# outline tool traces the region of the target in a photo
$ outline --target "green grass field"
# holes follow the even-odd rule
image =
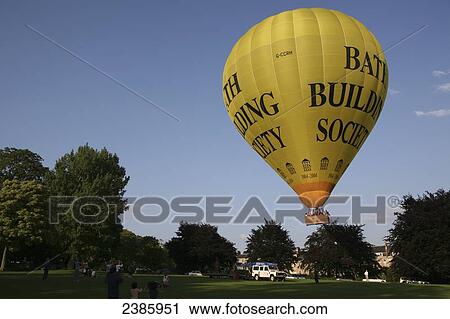
[[[297,280],[283,282],[251,281],[237,281],[229,279],[212,279],[199,277],[177,276],[171,276],[171,287],[164,289],[159,289],[160,298],[299,298],[303,299],[310,298],[450,298],[450,285],[413,285],[394,283],[379,283],[345,282],[330,280],[324,280],[317,284],[310,280]],[[8,272],[0,273],[0,298],[106,298],[106,285],[104,281],[104,274],[100,274],[97,278],[82,278],[78,283],[74,282],[71,271],[51,271],[47,282],[41,279],[42,274],[38,272],[28,275],[22,272]],[[151,280],[161,281],[161,276],[138,275],[133,278],[123,275],[124,280],[121,286],[121,298],[128,298],[130,285],[134,281],[138,282],[140,287],[145,287],[146,283]],[[144,292],[142,298],[147,297]]]

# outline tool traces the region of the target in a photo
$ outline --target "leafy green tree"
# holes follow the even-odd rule
[[[268,221],[266,220],[264,225],[261,225],[252,230],[247,240],[247,247],[245,252],[249,257],[249,261],[254,262],[261,261],[277,263],[278,267],[285,270],[291,270],[293,264],[296,260],[296,250],[295,245],[288,233],[281,225],[273,221]]]
[[[144,236],[140,238],[141,253],[139,257],[140,264],[144,266],[149,267],[153,270],[163,269],[167,269],[172,268],[172,263],[169,256],[168,251],[161,243],[159,240],[152,236]]]
[[[117,252],[117,258],[122,261],[127,268],[144,267],[149,268],[153,270],[168,269],[172,268],[172,264],[166,248],[161,244],[159,240],[152,236],[139,236],[128,230],[124,229],[121,233],[120,238],[120,243]]]
[[[301,251],[300,258],[301,262],[308,270],[320,272],[330,277],[344,277],[355,278],[362,275],[367,269],[371,275],[379,275],[380,269],[370,243],[366,242],[363,233],[363,225],[344,225],[330,224],[320,226],[317,230],[307,237],[305,248]]]
[[[119,163],[119,159],[116,154],[112,154],[105,149],[98,150],[86,145],[61,157],[56,163],[51,180],[51,194],[62,197],[71,196],[76,198],[68,208],[59,205],[57,200],[52,207],[52,216],[58,216],[57,225],[61,247],[68,252],[68,258],[78,258],[88,260],[103,261],[112,258],[115,250],[119,243],[122,226],[120,222],[120,217],[126,209],[125,188],[129,180],[125,170]]]
[[[15,180],[20,181],[32,181],[43,182],[46,175],[48,175],[48,169],[42,165],[43,159],[37,154],[27,149],[7,148],[9,147],[0,150],[0,191],[3,187],[3,184],[7,181]],[[0,271],[4,269],[6,261],[6,255],[9,247],[4,244],[3,249],[2,259],[0,267]],[[8,240],[0,238],[0,242],[8,242]],[[46,200],[44,197],[42,200]]]
[[[5,148],[0,150],[0,188],[5,180],[11,180],[16,179],[22,181],[31,181],[29,180],[43,181],[44,177],[48,172],[48,168],[44,167],[42,163],[43,161],[42,157],[35,153],[27,149]]]
[[[46,227],[48,223],[48,217],[45,202],[45,190],[41,183],[37,181],[21,181],[14,179],[12,180],[5,180],[0,190],[0,244],[13,250],[17,250],[37,243],[41,243],[45,240]],[[2,271],[5,265],[6,255],[6,250],[4,250],[2,261]]]
[[[117,259],[122,261],[126,267],[133,266],[138,266],[138,261],[141,250],[140,244],[139,237],[131,231],[126,229],[123,229],[120,234],[120,240],[116,252]]]
[[[428,192],[415,198],[410,195],[404,196],[401,206],[402,211],[395,213],[396,218],[387,238],[391,246],[392,251],[394,255],[392,266],[394,270],[398,275],[412,279],[420,280],[424,280],[437,283],[450,283],[450,192],[441,189],[434,193]]]
[[[209,271],[218,271],[227,269],[231,269],[236,261],[236,249],[232,243],[218,234],[217,227],[207,224],[199,224],[181,223],[176,233],[176,237],[172,238],[166,245],[169,252],[169,256],[173,259],[176,265],[176,269],[180,272],[185,272],[194,270]]]

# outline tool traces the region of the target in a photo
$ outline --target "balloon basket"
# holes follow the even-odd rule
[[[305,215],[305,223],[307,226],[314,225],[318,225],[329,224],[330,222],[330,217],[328,213],[329,212],[319,211],[321,212],[310,213]]]

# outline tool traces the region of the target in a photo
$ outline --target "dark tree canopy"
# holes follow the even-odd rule
[[[394,255],[393,266],[394,271],[399,275],[411,279],[419,279],[439,283],[450,283],[450,192],[441,189],[434,193],[428,192],[421,196],[415,198],[410,195],[404,196],[401,207],[404,210],[395,213],[396,219],[388,237]]]
[[[116,253],[116,258],[124,263],[127,267],[131,265],[139,266],[138,260],[137,256],[141,253],[141,249],[138,236],[131,231],[126,229],[122,229],[120,236],[120,242],[117,248]]]
[[[254,262],[261,261],[277,263],[278,267],[285,270],[291,270],[293,264],[296,260],[296,248],[294,243],[289,236],[288,232],[279,224],[278,224],[273,221],[266,221],[266,223],[252,230],[247,242],[247,247],[245,252],[249,257],[249,261]]]
[[[128,230],[124,229],[121,233],[119,246],[116,254],[117,258],[123,262],[125,266],[134,268],[141,267],[149,268],[154,271],[157,270],[163,270],[172,268],[172,262],[169,257],[167,249],[162,245],[159,240],[152,236],[139,236]]]
[[[12,254],[12,258],[16,254],[20,256],[28,250],[27,259],[32,262],[40,252],[47,252],[51,251],[48,237],[45,241],[42,237],[43,233],[50,234],[51,225],[48,224],[48,198],[46,180],[49,174],[49,170],[42,165],[43,160],[41,156],[27,149],[5,148],[0,150],[0,190],[2,193],[0,201],[0,205],[3,211],[3,219],[0,232],[0,246],[3,245],[2,259],[0,269],[4,268],[6,264],[6,256],[8,251]],[[38,255],[37,259],[41,261],[43,257]]]
[[[52,206],[52,215],[56,211],[61,214],[57,227],[60,237],[61,248],[68,251],[70,256],[83,259],[87,258],[99,260],[103,260],[111,258],[119,242],[122,228],[119,218],[126,208],[126,201],[123,197],[129,179],[124,168],[120,166],[118,156],[109,152],[105,149],[98,150],[86,145],[65,155],[57,161],[51,180],[51,191],[53,196],[72,196],[82,199],[75,202],[71,209]],[[77,213],[77,208],[87,204],[98,204],[99,206],[90,205],[84,206],[82,212],[83,216]],[[108,205],[103,201],[107,198]],[[78,217],[77,221],[74,216]]]
[[[305,248],[301,251],[300,258],[303,265],[311,271],[318,271],[330,277],[345,277],[354,278],[363,274],[367,269],[371,275],[375,275],[379,273],[379,266],[376,260],[376,256],[373,252],[371,244],[365,241],[362,225],[341,225],[331,224],[320,226],[317,230],[307,237]]]
[[[57,195],[68,196],[123,196],[125,192],[125,187],[130,179],[126,174],[126,170],[120,165],[118,155],[110,153],[106,148],[97,150],[87,145],[78,148],[76,152],[72,151],[59,159],[55,164],[53,181],[52,185]]]
[[[226,269],[232,268],[236,260],[236,250],[233,243],[218,234],[217,227],[207,224],[197,224],[181,223],[176,233],[176,237],[172,238],[166,245],[170,256],[174,261],[179,272],[186,272],[196,270],[215,272]]]
[[[23,181],[29,181],[31,180],[42,181],[48,170],[42,163],[43,161],[42,157],[35,153],[27,149],[5,148],[0,150],[0,188],[5,180],[10,180],[15,179]]]
[[[6,180],[0,190],[0,243],[14,250],[30,246],[37,243],[41,243],[44,241],[47,229],[48,219],[44,188],[40,182],[36,181],[22,181],[15,179],[13,180]]]

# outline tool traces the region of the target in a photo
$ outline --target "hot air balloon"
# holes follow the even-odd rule
[[[375,37],[362,23],[350,16],[334,10],[315,8],[303,8],[285,12],[269,17],[252,27],[239,39],[230,52],[224,67],[222,93],[227,112],[237,130],[259,156],[263,158],[298,195],[300,199],[311,211],[304,217],[307,224],[329,223],[329,217],[323,206],[343,174],[368,137],[379,117],[385,100],[388,86],[388,68],[382,49]]]

